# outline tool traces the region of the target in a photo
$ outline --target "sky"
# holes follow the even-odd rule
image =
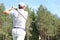
[[[56,14],[57,14],[58,17],[60,17],[60,0],[0,0],[0,3],[3,3],[4,4],[6,9],[7,9],[13,6],[19,6],[17,5],[21,2],[23,2],[30,7],[31,7],[35,10],[39,9],[38,8],[41,4],[47,8],[51,13]]]

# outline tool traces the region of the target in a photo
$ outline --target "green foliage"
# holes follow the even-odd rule
[[[8,16],[4,14],[3,13],[4,9],[5,11],[5,7],[3,3],[1,3],[0,6],[0,40],[11,40],[11,36],[12,38],[11,34],[12,22],[12,20],[8,17],[10,16]]]
[[[56,34],[56,36],[57,40],[60,40],[60,19],[58,19],[58,25],[55,32]]]
[[[52,37],[55,36],[55,31],[58,25],[58,20],[57,16],[51,14],[47,9],[48,8],[46,8],[41,5],[40,6],[38,9],[37,14],[37,29],[38,29],[41,36],[41,37],[52,36]],[[45,39],[45,38],[44,37],[44,39]]]
[[[35,21],[36,17],[34,10],[33,10],[27,6],[26,10],[28,11],[28,18],[26,26],[27,24],[26,28],[28,29],[26,30],[27,34],[27,40],[38,40],[38,32],[36,28],[36,23],[35,25],[36,19]]]

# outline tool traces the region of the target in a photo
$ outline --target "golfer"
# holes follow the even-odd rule
[[[13,40],[24,40],[26,32],[25,31],[25,26],[28,14],[28,12],[24,10],[26,6],[22,1],[19,5],[18,3],[18,9],[17,9],[13,7],[14,8],[9,8],[9,9],[4,11],[4,14],[12,15],[11,16],[13,19],[13,25],[12,32]]]

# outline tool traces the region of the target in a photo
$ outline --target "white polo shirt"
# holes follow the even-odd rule
[[[25,28],[26,21],[16,10],[12,10],[11,12],[10,10],[10,15],[12,16],[13,20],[13,27],[18,27]],[[24,9],[18,9],[18,10],[27,20],[28,12],[23,10]]]

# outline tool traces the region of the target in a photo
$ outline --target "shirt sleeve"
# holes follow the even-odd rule
[[[14,14],[14,10],[11,10],[10,13],[10,15],[13,15]]]
[[[10,13],[10,17],[12,18],[14,14],[14,10],[11,10]]]

